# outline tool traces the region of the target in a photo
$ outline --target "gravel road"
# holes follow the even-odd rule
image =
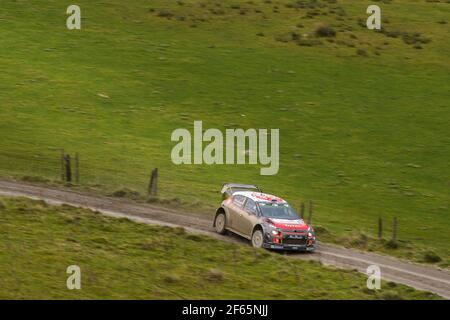
[[[236,236],[221,236],[215,233],[212,227],[213,212],[210,219],[184,214],[182,212],[149,204],[139,204],[128,200],[90,195],[67,190],[46,187],[11,181],[0,180],[0,195],[15,197],[21,196],[29,198],[43,200],[51,204],[65,204],[95,210],[107,215],[115,217],[125,217],[135,221],[143,223],[185,228],[188,232],[205,234],[226,241],[247,245],[247,242]],[[450,271],[442,270],[435,267],[416,264],[378,254],[359,251],[322,243],[314,254],[306,254],[298,253],[289,255],[293,258],[320,260],[323,264],[336,266],[342,268],[355,269],[365,274],[368,265],[379,265],[383,279],[408,285],[417,289],[433,292],[445,298],[450,300]]]

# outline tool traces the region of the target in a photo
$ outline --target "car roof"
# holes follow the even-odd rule
[[[244,196],[251,199],[256,202],[268,202],[283,203],[287,203],[285,200],[279,197],[269,194],[251,191],[238,191],[233,194],[233,196],[240,195]]]

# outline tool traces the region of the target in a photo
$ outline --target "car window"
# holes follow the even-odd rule
[[[241,195],[237,195],[233,197],[233,203],[237,206],[241,208],[242,208],[245,201],[245,197]]]
[[[250,213],[256,214],[257,213],[256,204],[253,200],[249,199],[247,199],[247,203],[246,201],[244,209],[245,210]]]
[[[300,219],[295,211],[288,204],[284,203],[282,204],[266,202],[260,202],[259,205],[260,211],[263,217],[283,219]]]

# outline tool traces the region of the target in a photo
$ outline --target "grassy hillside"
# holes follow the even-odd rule
[[[366,277],[354,271],[342,271],[323,267],[317,263],[291,259],[261,250],[221,242],[207,237],[189,234],[180,229],[162,228],[134,223],[125,219],[108,218],[92,212],[68,207],[49,207],[45,203],[21,199],[0,199],[0,299],[198,299],[436,299],[435,295],[414,290],[408,287],[384,282],[381,290],[375,292],[366,288]],[[66,285],[66,268],[70,265],[78,265],[81,269],[81,290],[67,290]]]
[[[59,175],[59,149],[81,154],[81,183],[109,191],[127,187],[145,193],[150,168],[160,168],[160,188],[162,197],[175,197],[187,202],[200,201],[211,207],[216,206],[221,183],[231,181],[255,183],[297,205],[304,200],[313,200],[316,206],[314,222],[340,238],[356,231],[374,235],[378,216],[385,217],[387,225],[395,215],[399,220],[399,235],[412,255],[417,245],[430,248],[448,262],[450,234],[448,178],[449,174],[450,143],[448,133],[450,87],[449,40],[450,5],[443,1],[380,1],[383,17],[383,32],[370,31],[360,25],[367,17],[365,10],[372,1],[164,1],[77,1],[82,10],[82,31],[70,31],[65,28],[65,3],[56,0],[44,2],[3,1],[0,22],[2,41],[0,48],[0,95],[1,107],[0,174],[4,176],[41,176],[55,180]],[[193,120],[203,120],[205,128],[280,128],[280,170],[277,176],[260,176],[258,166],[175,166],[170,162],[171,132],[179,127],[192,128]],[[316,35],[318,25],[328,25],[336,36],[324,37]]]

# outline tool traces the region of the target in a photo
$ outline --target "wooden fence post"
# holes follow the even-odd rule
[[[304,217],[305,205],[302,201],[301,203],[301,218],[303,221]]]
[[[69,154],[68,154],[64,156],[65,166],[65,174],[66,180],[67,182],[71,182],[72,180],[71,161],[71,158]]]
[[[61,149],[60,161],[61,167],[61,181],[65,182],[64,181],[66,180],[65,175],[65,163],[64,156],[65,158],[64,149]]]
[[[397,241],[397,218],[395,217],[393,218],[392,231],[392,239],[394,242]]]
[[[75,155],[75,181],[78,185],[80,181],[79,176],[79,155],[77,152]]]
[[[309,203],[309,209],[308,222],[309,226],[312,222],[313,208],[313,204],[311,200]]]
[[[383,218],[379,217],[378,222],[378,237],[381,241],[382,237],[382,219]]]
[[[152,170],[149,184],[148,193],[151,196],[156,196],[157,194],[157,187],[158,173],[158,169],[156,168],[153,170]]]

